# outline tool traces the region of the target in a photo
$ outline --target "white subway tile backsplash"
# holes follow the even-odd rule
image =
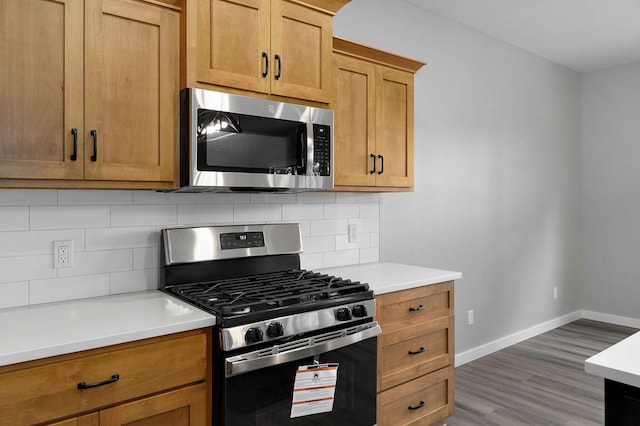
[[[351,265],[360,263],[359,258],[359,250],[355,249],[349,250],[343,250],[325,253],[324,254],[324,267],[330,267]]]
[[[146,269],[124,272],[112,273],[110,279],[110,293],[115,294],[133,292],[157,289],[159,282],[159,269]]]
[[[57,191],[53,190],[21,189],[0,189],[0,205],[12,206],[31,205],[56,205],[58,200]]]
[[[336,249],[336,238],[333,236],[321,236],[317,237],[303,237],[303,245],[304,253],[313,253],[333,251]]]
[[[84,239],[85,231],[80,229],[70,229],[68,230],[42,231],[30,231],[0,232],[0,258],[6,256],[17,256],[47,254],[53,254],[53,242],[60,240],[73,240],[74,250],[84,250]]]
[[[348,219],[327,219],[325,220],[316,220],[311,222],[310,233],[312,236],[327,235],[331,235],[348,234]]]
[[[73,267],[69,268],[61,268],[57,270],[57,277],[65,277],[106,273],[120,271],[129,271],[133,269],[133,253],[132,249],[124,249],[120,250],[111,250],[84,252],[73,252]]]
[[[122,204],[133,204],[133,191],[121,190],[103,190],[99,191],[93,190],[58,190],[58,205],[99,205]]]
[[[17,256],[0,258],[0,270],[3,274],[0,274],[0,283],[5,282],[13,282],[37,279],[52,278],[56,277],[56,271],[53,267],[53,260],[52,255],[32,255],[28,256]]]
[[[184,225],[205,225],[231,223],[234,217],[234,206],[229,204],[185,204],[183,205],[178,205],[178,223]]]
[[[159,249],[154,247],[155,248],[137,248],[133,249],[133,270],[146,269],[150,269],[159,268],[161,263],[160,258],[160,253]]]
[[[233,219],[234,223],[253,223],[276,222],[282,220],[282,206],[278,204],[242,204],[234,206],[234,215]]]
[[[133,200],[134,204],[152,204],[156,205],[169,204],[182,204],[197,203],[196,193],[178,193],[174,192],[170,193],[159,192],[150,190],[148,191],[137,191],[133,192]]]
[[[345,218],[351,218],[359,216],[360,210],[358,204],[350,203],[338,203],[334,204],[324,204],[324,219]]]
[[[86,232],[86,250],[91,251],[129,248],[152,247],[157,246],[158,234],[156,227],[151,226],[147,227],[106,228],[102,229],[88,229]]]
[[[103,274],[97,275],[48,279],[31,281],[29,285],[30,291],[30,304],[37,304],[93,297],[104,296],[109,294],[109,274]]]
[[[104,227],[110,226],[110,206],[33,206],[30,209],[30,229],[34,230],[53,229],[74,229]]]
[[[21,306],[25,306],[29,304],[29,290],[28,281],[19,282],[0,283],[0,309]]]
[[[25,206],[20,206],[18,207],[0,207],[0,231],[17,230],[29,230],[29,207]]]
[[[177,222],[177,205],[115,205],[111,207],[111,227],[136,226],[163,225],[175,225]]]
[[[157,288],[161,271],[159,233],[161,228],[212,224],[293,222],[300,223],[304,251],[301,255],[301,265],[305,270],[375,261],[379,258],[379,194],[357,193],[249,194],[177,193],[158,193],[153,191],[103,190],[0,190],[0,271],[0,308],[145,290]],[[74,261],[71,268],[53,269],[53,241],[72,240]],[[358,225],[357,243],[349,243],[347,234],[349,222]]]
[[[324,218],[324,210],[322,205],[314,204],[284,204],[282,207],[282,216],[283,220],[288,221],[311,220]]]

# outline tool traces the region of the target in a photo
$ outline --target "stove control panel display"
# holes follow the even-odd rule
[[[220,234],[220,244],[221,250],[236,249],[243,249],[255,247],[265,247],[264,235],[263,232],[241,232],[239,233],[226,233]]]

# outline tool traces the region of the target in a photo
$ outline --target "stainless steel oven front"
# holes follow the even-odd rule
[[[376,321],[366,323],[299,338],[283,343],[258,349],[227,354],[220,352],[213,375],[220,377],[214,381],[219,387],[213,391],[220,400],[220,411],[214,414],[215,424],[227,426],[266,426],[321,425],[370,426],[376,424],[376,394],[377,336],[381,330]],[[297,377],[306,374],[316,374],[316,369],[318,374],[301,386]],[[329,378],[323,378],[321,372],[332,374]]]

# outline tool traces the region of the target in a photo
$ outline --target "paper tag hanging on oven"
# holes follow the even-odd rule
[[[333,407],[337,377],[338,363],[321,364],[304,366],[299,366],[296,375],[293,390],[293,398],[290,418],[300,417],[315,414],[332,411]]]

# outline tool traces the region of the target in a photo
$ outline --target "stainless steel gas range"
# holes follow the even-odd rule
[[[300,269],[301,233],[299,224],[265,224],[164,229],[162,235],[164,268],[161,281],[163,290],[216,316],[213,355],[213,388],[212,411],[215,425],[332,425],[369,426],[376,423],[376,380],[378,323],[374,321],[375,301],[373,292],[365,283]]]

